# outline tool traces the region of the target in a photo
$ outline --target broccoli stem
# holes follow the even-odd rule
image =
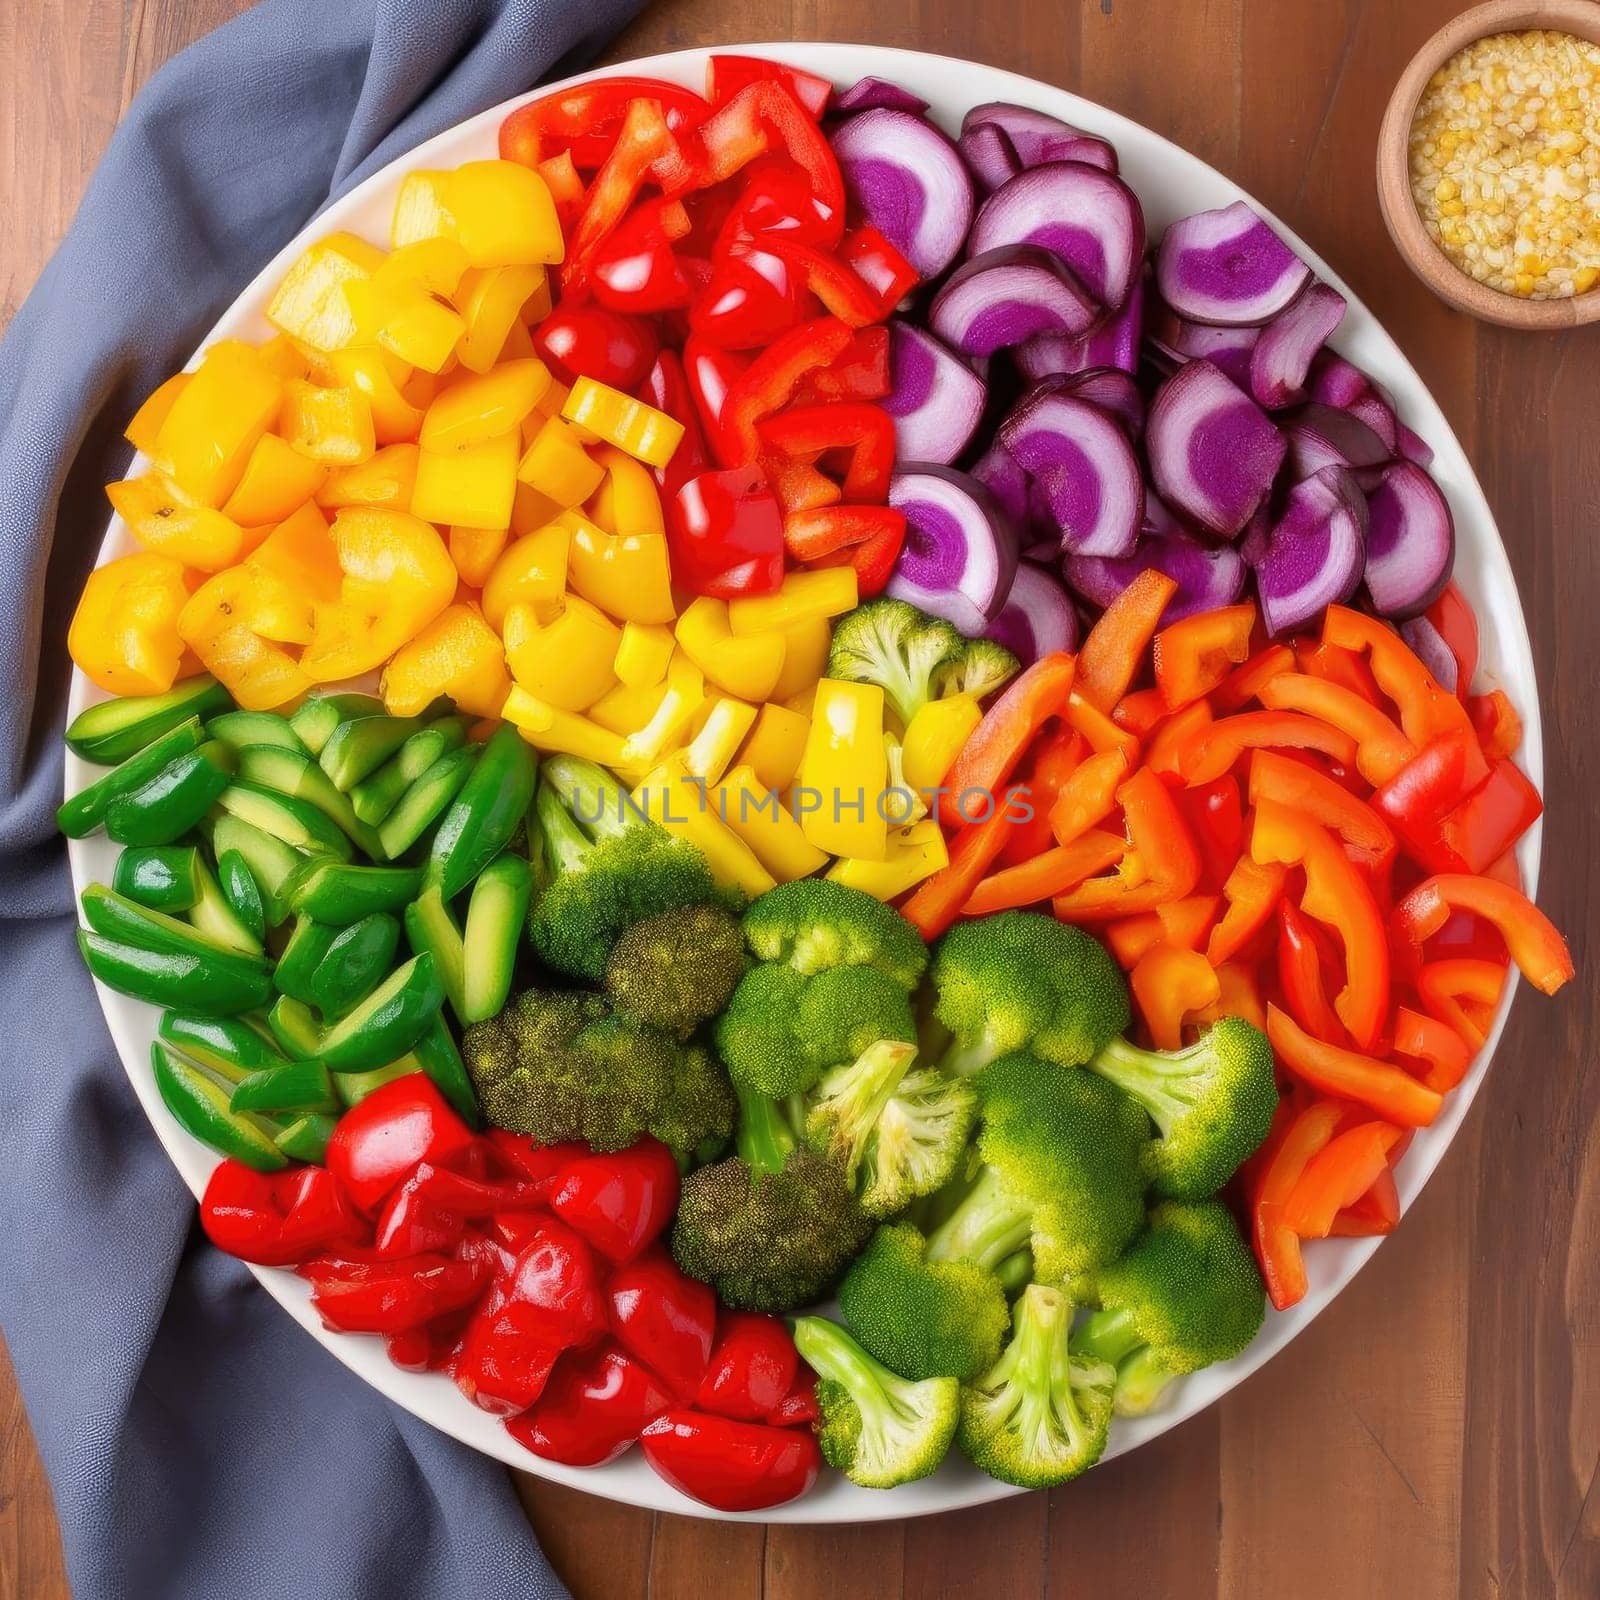
[[[580,828],[597,842],[618,837],[647,821],[638,811],[627,791],[614,776],[593,762],[569,755],[554,755],[545,759],[542,770],[545,786],[558,793]]]
[[[534,817],[544,841],[544,853],[549,866],[554,873],[576,872],[582,869],[594,846],[579,827],[559,795],[546,783],[538,788],[534,804]]]
[[[1135,1328],[1132,1314],[1125,1308],[1112,1308],[1091,1313],[1075,1332],[1072,1341],[1074,1350],[1107,1362],[1115,1366],[1131,1355],[1143,1342]]]
[[[995,1267],[994,1273],[1007,1297],[1012,1299],[1023,1290],[1033,1278],[1033,1263],[1031,1249],[1024,1248],[1009,1255]]]
[[[796,1349],[818,1376],[836,1382],[848,1391],[858,1406],[868,1403],[890,1375],[876,1362],[838,1325],[823,1317],[805,1316],[793,1321],[793,1335]]]
[[[992,1168],[987,1167],[959,1206],[930,1236],[927,1254],[929,1260],[965,1260],[992,1272],[1008,1257],[1028,1244],[1031,1236],[1031,1218],[1028,1208],[1006,1189]]]
[[[734,1084],[740,1110],[735,1142],[736,1152],[754,1174],[762,1172],[776,1174],[782,1171],[798,1141],[775,1100]]]
[[[943,1071],[955,1077],[970,1077],[994,1061],[1000,1053],[1000,1049],[986,1030],[966,1046],[953,1041],[940,1062]]]
[[[1116,1414],[1129,1417],[1144,1415],[1158,1403],[1176,1375],[1156,1357],[1151,1347],[1143,1346],[1118,1365],[1114,1403]]]
[[[1198,1074],[1190,1051],[1168,1054],[1143,1050],[1122,1038],[1113,1038],[1093,1060],[1093,1068],[1119,1087],[1145,1109],[1165,1137],[1178,1117],[1193,1106],[1192,1088]]]

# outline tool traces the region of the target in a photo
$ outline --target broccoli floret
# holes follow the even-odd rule
[[[870,1354],[900,1375],[914,1380],[946,1375],[968,1380],[989,1368],[997,1358],[1009,1317],[1003,1288],[995,1276],[965,1262],[930,1262],[925,1259],[926,1240],[913,1226],[898,1224],[879,1228],[863,1254],[852,1265],[839,1290],[839,1310],[846,1324]]]
[[[1034,1283],[1025,1288],[1014,1309],[1014,1334],[995,1365],[963,1390],[959,1438],[962,1449],[979,1468],[1001,1481],[1027,1488],[1049,1488],[1077,1477],[1098,1461],[1106,1444],[1111,1419],[1116,1371],[1109,1363],[1075,1355],[1068,1344],[1074,1303],[1059,1290]]]
[[[883,1038],[872,1043],[853,1061],[826,1073],[811,1095],[804,1129],[809,1142],[840,1165],[858,1188],[863,1209],[872,1217],[890,1216],[919,1196],[933,1193],[947,1181],[964,1152],[975,1109],[976,1095],[971,1085],[932,1070],[909,1071],[917,1052],[914,1044]]]
[[[902,599],[876,599],[861,605],[836,621],[828,659],[827,677],[882,686],[887,702],[903,726],[935,695],[934,678],[947,661],[960,656],[967,641],[949,622],[926,614]]]
[[[677,908],[722,900],[704,856],[686,841],[672,837],[644,817],[615,778],[593,764],[567,755],[546,758],[533,812],[548,882],[530,911],[528,930],[533,949],[545,966],[566,976],[599,982],[611,951],[621,934],[639,922]]]
[[[757,898],[743,914],[744,932],[751,951],[759,961],[786,963],[807,976],[840,966],[872,966],[893,978],[908,992],[918,983],[927,964],[927,951],[915,927],[893,908],[864,892],[824,878],[806,878],[781,885]]]
[[[705,904],[681,907],[646,919],[626,930],[613,946],[605,968],[604,989],[616,1008],[677,1037],[686,1039],[699,1025],[720,1013],[748,966],[739,919],[721,905]]]
[[[667,1096],[650,1120],[649,1132],[677,1155],[684,1167],[697,1167],[716,1159],[725,1150],[736,1121],[737,1103],[729,1079],[710,1051],[698,1045],[686,1045],[680,1052]]]
[[[793,1024],[798,1044],[822,1070],[848,1064],[879,1039],[915,1044],[916,1026],[909,999],[897,982],[872,966],[830,968],[808,979],[800,993]]]
[[[980,699],[996,691],[1020,670],[1020,662],[1013,653],[995,641],[982,638],[965,640],[962,650],[940,665],[934,680],[935,698],[948,698],[960,693],[969,693]]]
[[[930,1260],[968,1260],[990,1271],[1024,1245],[1032,1248],[1037,1277],[1048,1283],[1069,1282],[1115,1259],[1138,1232],[1143,1220],[1143,1150],[1148,1123],[1135,1103],[1092,1073],[1063,1069],[1021,1052],[992,1063],[978,1078],[980,1128],[975,1146],[983,1164],[967,1194],[929,1239]]]
[[[960,1416],[960,1384],[954,1377],[940,1376],[914,1381],[899,1376],[872,1358],[840,1325],[818,1316],[799,1317],[794,1326],[795,1347],[817,1374],[818,1435],[823,1457],[859,1486],[885,1489],[926,1477],[937,1469],[950,1447]]]
[[[1162,1136],[1148,1150],[1152,1183],[1158,1194],[1175,1199],[1199,1199],[1215,1194],[1266,1137],[1278,1101],[1272,1050],[1264,1033],[1241,1018],[1224,1018],[1215,1023],[1197,1043],[1173,1053],[1143,1050],[1118,1037],[1104,1046],[1088,1064],[1145,1108]]]
[[[932,979],[937,995],[936,1018],[953,1037],[942,1064],[955,1074],[975,1072],[1002,1055],[1025,1048],[1048,1061],[1070,1067],[1086,1062],[1127,1027],[1130,1017],[1126,980],[1107,952],[1092,936],[1043,914],[1010,911],[957,924],[941,939],[932,963]]]
[[[1151,1210],[1148,1229],[1124,1256],[1095,1275],[1101,1308],[1085,1320],[1073,1338],[1073,1347],[1083,1355],[1112,1363],[1117,1369],[1115,1402],[1118,1415],[1140,1415],[1156,1404],[1173,1378],[1236,1356],[1251,1343],[1263,1323],[1265,1304],[1264,1286],[1253,1256],[1229,1210],[1216,1200],[1193,1203],[1166,1202]]]
[[[858,1252],[871,1228],[840,1168],[799,1144],[773,1099],[740,1090],[735,1155],[694,1171],[684,1181],[671,1239],[672,1252],[682,1271],[712,1286],[725,1306],[769,1312],[787,1312],[827,1296],[850,1259]]]

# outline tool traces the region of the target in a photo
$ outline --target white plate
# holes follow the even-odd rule
[[[953,132],[969,106],[993,100],[1014,101],[1049,112],[1110,139],[1150,221],[1152,239],[1178,215],[1249,199],[1319,274],[1346,296],[1350,307],[1334,345],[1391,389],[1401,414],[1437,451],[1432,471],[1452,504],[1458,539],[1456,577],[1480,618],[1482,683],[1506,688],[1524,717],[1523,765],[1542,789],[1542,744],[1534,666],[1514,578],[1483,493],[1446,419],[1399,348],[1334,270],[1251,196],[1199,159],[1138,124],[1074,95],[1016,74],[935,55],[860,45],[791,43],[734,47],[744,52],[778,57],[845,85],[868,73],[903,84],[930,101],[933,116]],[[541,1461],[516,1444],[498,1421],[472,1406],[444,1376],[408,1374],[389,1364],[380,1340],[326,1333],[309,1304],[307,1284],[285,1270],[254,1269],[262,1284],[312,1336],[380,1392],[460,1441],[526,1471],[626,1503],[691,1515],[718,1516],[665,1485],[635,1451],[604,1469],[575,1469]],[[271,332],[263,313],[276,280],[311,239],[342,228],[386,244],[393,197],[402,173],[414,167],[445,167],[495,154],[498,124],[518,100],[491,110],[421,145],[333,205],[265,267],[206,338],[263,338]],[[1134,1449],[1209,1405],[1249,1376],[1307,1327],[1371,1257],[1380,1240],[1333,1239],[1308,1248],[1309,1293],[1286,1314],[1270,1313],[1263,1333],[1243,1356],[1190,1377],[1156,1416],[1115,1423],[1107,1458]],[[1016,1493],[953,1457],[935,1477],[888,1493],[861,1490],[831,1471],[799,1502],[742,1520],[820,1523],[890,1519],[971,1507]],[[219,1158],[180,1129],[157,1095],[148,1059],[158,1013],[101,987],[101,1004],[128,1075],[162,1143],[197,1196]],[[1485,1048],[1433,1127],[1420,1131],[1396,1175],[1403,1208],[1408,1212],[1458,1130],[1487,1070],[1517,985],[1514,972]],[[636,72],[701,87],[708,50],[695,49],[613,66],[583,78]],[[103,835],[70,844],[69,853],[75,886],[110,881],[116,850]],[[1525,881],[1536,884],[1541,830],[1536,824],[1518,846]],[[113,518],[99,559],[111,559],[131,547],[125,527]],[[104,696],[76,671],[70,700],[73,713]],[[97,771],[67,753],[67,791],[85,786]]]

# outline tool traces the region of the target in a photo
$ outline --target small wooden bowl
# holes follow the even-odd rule
[[[1523,299],[1483,285],[1457,267],[1427,233],[1415,204],[1409,176],[1409,137],[1416,109],[1430,77],[1466,46],[1488,35],[1534,29],[1561,31],[1600,44],[1600,5],[1591,0],[1490,0],[1458,16],[1433,35],[1410,62],[1392,94],[1380,128],[1377,150],[1378,197],[1387,229],[1406,264],[1445,302],[1475,317],[1504,326],[1525,329],[1566,329],[1600,320],[1600,285],[1586,293],[1563,298]]]

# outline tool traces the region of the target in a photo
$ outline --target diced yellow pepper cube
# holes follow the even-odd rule
[[[384,669],[380,687],[386,710],[393,716],[417,716],[439,695],[448,695],[459,711],[482,717],[497,717],[511,687],[501,641],[475,606],[453,603],[396,653]]]
[[[665,467],[684,435],[683,425],[668,415],[616,389],[587,377],[578,377],[561,411],[563,417],[639,460],[656,467]]]
[[[407,362],[430,373],[437,373],[445,367],[456,350],[466,330],[466,322],[457,311],[431,296],[417,294],[398,303],[379,328],[376,336],[381,346]]]
[[[578,596],[568,596],[559,614],[544,623],[527,603],[512,604],[505,614],[502,629],[507,660],[518,683],[537,698],[561,710],[584,711],[617,682],[612,669],[621,630],[597,608]]]
[[[940,825],[931,817],[888,832],[888,856],[882,861],[839,858],[826,874],[829,879],[872,895],[883,901],[892,900],[948,865],[948,849]]]
[[[329,366],[340,384],[356,391],[366,399],[371,412],[374,438],[378,445],[415,442],[418,437],[424,414],[407,399],[401,386],[410,375],[408,367],[381,349],[369,346],[336,352],[329,357]]]
[[[800,695],[809,695],[826,670],[832,635],[832,624],[827,618],[812,618],[781,629],[785,644],[784,665],[770,699],[786,702]]]
[[[550,286],[549,277],[547,273],[541,275],[539,281],[521,309],[519,319],[527,329],[535,327],[547,317],[553,308],[553,292]]]
[[[764,787],[785,792],[793,782],[803,756],[810,725],[810,719],[773,701],[759,707],[752,732],[739,755],[741,765],[748,766]]]
[[[514,603],[530,605],[540,620],[554,619],[565,594],[570,533],[564,525],[552,522],[512,542],[494,566],[483,587],[482,604],[486,618],[497,630],[503,627],[506,614]]]
[[[244,527],[261,527],[281,521],[319,491],[328,469],[298,452],[277,435],[268,433],[257,441],[239,483],[222,507],[223,514]]]
[[[464,275],[454,300],[466,326],[457,349],[462,365],[475,372],[486,372],[499,360],[512,328],[518,323],[522,306],[544,280],[543,268],[535,266],[512,266],[470,270]]]
[[[303,632],[284,611],[299,604],[304,612],[310,608],[275,578],[242,565],[215,574],[192,595],[177,622],[181,637],[244,710],[271,710],[305,694],[312,680],[273,634]]]
[[[717,814],[749,847],[765,869],[780,883],[808,876],[823,867],[829,859],[826,853],[811,843],[793,815],[784,806],[779,792],[763,784],[748,765],[740,765],[729,772],[717,795]]]
[[[519,440],[513,431],[461,450],[440,453],[425,449],[420,452],[412,503],[413,513],[440,525],[458,524],[482,528],[509,527],[515,490]]]
[[[674,631],[679,644],[711,682],[735,697],[753,702],[769,700],[782,670],[786,645],[780,633],[734,636],[728,626],[726,602],[704,595],[693,600],[678,619]]]
[[[513,535],[520,538],[539,530],[558,519],[562,509],[541,492],[518,480],[513,502],[511,529]]]
[[[685,765],[688,772],[713,784],[720,781],[754,724],[757,708],[745,702],[728,697],[719,697],[712,703],[709,713],[685,750]]]
[[[537,354],[530,332],[519,316],[508,332],[498,359],[502,363],[513,360],[535,359]]]
[[[663,534],[609,534],[577,512],[566,512],[561,519],[571,530],[569,581],[573,589],[620,621],[658,625],[671,621],[675,615],[667,541]]]
[[[165,692],[176,682],[185,647],[177,625],[189,599],[183,564],[173,557],[140,550],[92,570],[80,595],[67,633],[70,657],[93,682],[113,695],[151,695]]]
[[[729,601],[729,621],[732,632],[739,635],[772,632],[841,615],[857,606],[857,574],[851,566],[793,570],[786,575],[778,592],[770,595],[740,597]]]
[[[308,501],[276,526],[249,556],[247,565],[272,574],[315,605],[333,604],[339,600],[343,575],[327,519],[313,502]]]
[[[519,428],[523,418],[533,410],[552,380],[548,368],[538,359],[503,362],[483,375],[474,375],[443,390],[428,409],[421,426],[420,442],[425,449],[440,452],[464,449]]]
[[[232,565],[242,557],[251,541],[243,528],[222,513],[208,507],[191,505],[176,493],[172,484],[160,473],[150,473],[107,486],[107,494],[117,514],[124,520],[135,539],[147,549],[174,557],[187,566],[213,572]]]
[[[579,714],[559,710],[514,683],[501,710],[502,718],[516,726],[530,744],[542,752],[568,754],[593,761],[603,766],[614,768],[622,764],[622,738]]]
[[[442,203],[454,221],[454,232],[474,268],[560,263],[564,254],[563,234],[549,189],[537,172],[518,163],[500,160],[468,162],[444,175]]]
[[[675,641],[671,629],[665,626],[628,621],[623,626],[622,635],[613,669],[622,684],[635,688],[655,686],[663,681],[675,647]]]
[[[807,839],[827,853],[881,862],[887,856],[887,820],[883,803],[888,783],[887,754],[884,741],[884,693],[878,685],[823,679],[817,688],[807,744],[798,775],[794,804]]]
[[[640,462],[613,446],[602,442],[591,449],[591,456],[606,470],[606,477],[586,508],[587,514],[608,532],[620,534],[665,534],[665,524],[660,498],[654,476]]]
[[[205,360],[174,398],[147,454],[185,495],[201,506],[221,507],[238,484],[257,442],[276,419],[284,386],[279,378],[260,364]]]
[[[373,272],[373,283],[380,291],[402,295],[416,294],[450,296],[456,292],[462,276],[471,264],[464,249],[456,239],[441,235],[423,238],[396,248]]]
[[[410,511],[420,452],[415,444],[404,443],[384,446],[364,462],[332,469],[316,495],[317,503],[325,508],[356,506],[379,507]]]
[[[903,742],[904,779],[910,787],[924,791],[935,789],[942,781],[970,736],[983,717],[975,695],[965,693],[926,702],[913,716],[906,730]]]
[[[278,429],[293,448],[312,459],[328,464],[353,464],[367,459],[377,449],[372,410],[365,395],[350,387],[320,387],[304,380],[292,380],[285,385]]]
[[[573,430],[559,418],[549,418],[542,425],[520,461],[517,474],[522,481],[546,495],[563,509],[578,506],[592,495],[605,476],[605,469],[592,459]]]
[[[705,855],[715,880],[724,887],[737,888],[753,898],[774,887],[776,881],[750,848],[734,831],[720,820],[701,784],[687,773],[679,758],[670,759],[650,772],[633,791],[634,803],[663,829],[694,844]]]
[[[675,653],[668,667],[664,692],[647,722],[635,729],[624,743],[624,758],[630,766],[650,766],[681,745],[695,717],[701,710],[706,699],[704,678],[698,667],[680,651]]]
[[[407,173],[402,180],[397,194],[391,225],[391,245],[397,253],[403,248],[420,242],[442,238],[457,242],[455,220],[446,200],[448,173],[419,169]]]
[[[193,374],[181,372],[167,379],[149,395],[130,421],[123,435],[137,450],[148,455],[152,454],[159,431],[176,400],[191,380]]]
[[[619,682],[589,707],[587,713],[597,723],[624,736],[630,735],[647,726],[660,707],[668,691],[665,681],[652,685],[635,687]]]
[[[474,588],[482,588],[504,551],[511,537],[511,529],[484,529],[452,524],[447,533],[447,546],[462,582]]]
[[[340,232],[313,243],[289,268],[268,306],[267,317],[277,327],[311,349],[324,352],[340,349],[356,340],[359,334],[358,323],[343,287],[351,279],[369,279],[385,259],[382,250],[351,234]]]

